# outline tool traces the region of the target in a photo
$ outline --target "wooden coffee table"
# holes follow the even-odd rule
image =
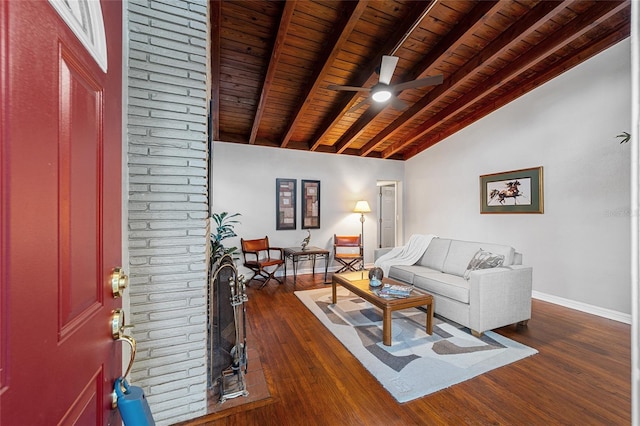
[[[418,289],[414,289],[409,297],[389,299],[378,296],[370,289],[368,275],[368,271],[363,271],[353,272],[338,274],[334,274],[332,280],[332,302],[334,305],[337,301],[337,285],[341,286],[380,309],[383,311],[383,344],[390,347],[392,341],[391,336],[392,312],[400,310],[422,306],[427,307],[426,332],[431,335],[432,331],[434,310],[434,305],[433,296]],[[404,285],[404,284],[389,278],[384,278],[383,283]]]

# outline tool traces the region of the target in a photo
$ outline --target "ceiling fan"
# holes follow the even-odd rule
[[[377,84],[370,88],[354,86],[334,85],[327,86],[329,90],[350,91],[364,91],[371,92],[371,97],[362,101],[350,108],[348,112],[352,112],[358,109],[371,99],[378,103],[382,103],[391,99],[393,107],[397,109],[402,109],[406,107],[406,103],[394,96],[393,93],[402,91],[406,89],[443,84],[443,74],[391,85],[390,83],[399,58],[395,56],[385,55],[382,58],[379,75],[379,79]]]

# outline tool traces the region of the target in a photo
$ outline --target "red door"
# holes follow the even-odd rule
[[[101,5],[105,26],[108,67],[106,74],[48,1],[1,1],[0,6],[0,78],[2,103],[0,169],[0,420],[1,426],[72,424],[91,425],[120,424],[119,415],[111,407],[114,380],[121,374],[121,343],[111,339],[110,317],[121,302],[111,294],[110,273],[121,261],[121,46],[122,14],[120,1],[103,1]]]

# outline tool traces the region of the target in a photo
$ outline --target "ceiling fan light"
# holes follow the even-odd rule
[[[372,97],[374,101],[379,102],[384,102],[390,99],[392,94],[391,93],[391,92],[385,89],[381,89],[383,90],[375,91],[372,95]]]

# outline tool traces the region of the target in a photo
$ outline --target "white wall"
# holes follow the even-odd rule
[[[405,238],[413,233],[433,233],[442,237],[509,244],[524,254],[524,263],[534,267],[534,295],[544,299],[610,310],[613,318],[619,313],[630,320],[630,144],[621,145],[615,136],[630,129],[630,43],[627,39],[405,162]],[[479,214],[479,175],[538,166],[544,166],[544,214]]]
[[[373,263],[373,250],[377,245],[377,211],[378,189],[376,185],[377,180],[403,181],[404,162],[262,147],[220,142],[214,142],[212,152],[212,211],[217,212],[241,213],[240,224],[234,229],[240,237],[250,239],[269,236],[270,245],[284,247],[299,246],[308,231],[301,229],[301,216],[300,193],[302,179],[320,180],[320,229],[311,229],[311,245],[332,251],[333,234],[353,235],[361,232],[360,215],[352,212],[357,200],[363,199],[369,202],[373,212],[365,215],[364,231],[365,263]],[[276,178],[289,178],[297,180],[297,230],[276,230],[276,199],[275,190]],[[239,237],[223,241],[226,247],[240,247]],[[316,265],[316,272],[325,266],[321,262]],[[300,264],[301,269],[311,266]]]

